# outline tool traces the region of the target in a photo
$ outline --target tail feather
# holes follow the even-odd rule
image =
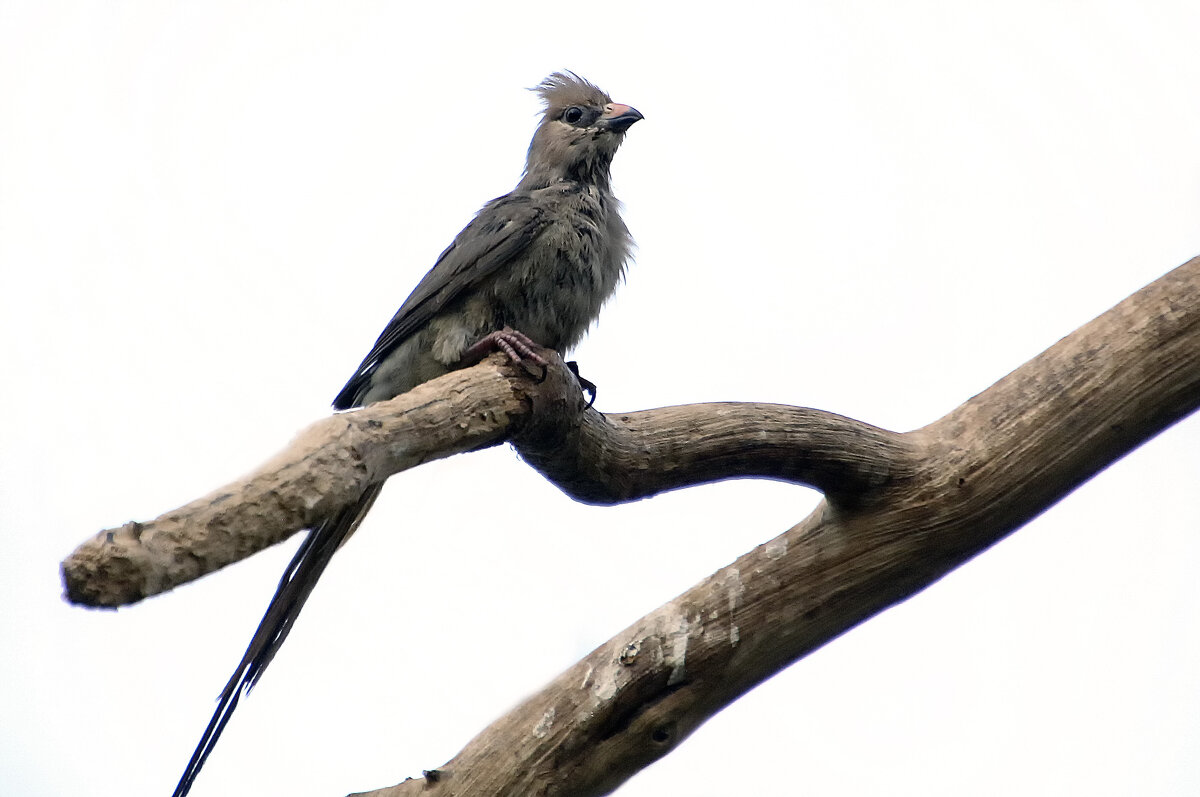
[[[276,591],[241,661],[220,694],[218,705],[174,792],[172,797],[185,797],[220,736],[242,695],[255,685],[288,635],[305,602],[336,551],[353,533],[378,496],[382,485],[375,485],[368,489],[359,500],[311,529],[283,574]]]

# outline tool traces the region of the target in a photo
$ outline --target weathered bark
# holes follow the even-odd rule
[[[1195,258],[1137,293],[931,425],[905,434],[891,433],[827,413],[768,405],[698,405],[608,416],[586,410],[561,369],[539,385],[492,363],[436,381],[407,396],[332,420],[355,428],[355,442],[328,460],[338,471],[328,494],[297,475],[270,488],[260,504],[282,509],[234,515],[212,500],[196,502],[193,528],[171,532],[165,547],[154,541],[162,531],[143,525],[140,541],[131,532],[101,533],[64,565],[69,595],[144,596],[195,575],[150,576],[167,555],[132,556],[142,546],[158,550],[259,533],[242,525],[269,514],[272,530],[210,558],[223,564],[241,551],[268,544],[352,495],[365,478],[440,455],[511,439],[527,460],[574,497],[593,502],[619,502],[671,488],[736,476],[761,476],[812,484],[827,497],[806,520],[728,566],[622,632],[482,732],[444,767],[370,795],[603,795],[668,751],[720,708],[808,652],[931,583],[1010,533],[1127,452],[1200,406],[1200,258]],[[475,400],[471,415],[448,415],[464,428],[436,449],[404,435],[420,435],[427,403]],[[106,574],[105,551],[116,545],[135,577],[118,590],[71,586],[73,577]],[[302,457],[280,456],[273,465],[298,475],[328,456],[310,444]],[[154,523],[186,523],[182,510]],[[295,496],[287,492],[293,482],[304,485]],[[221,505],[235,503],[231,487]],[[369,412],[369,422],[348,420]]]
[[[544,352],[553,365],[541,380],[508,365],[500,354],[479,365],[441,377],[392,400],[320,420],[303,431],[289,447],[250,475],[151,521],[101,531],[76,549],[62,565],[67,599],[86,606],[113,607],[132,603],[195,579],[277,543],[357,498],[368,485],[424,462],[521,438],[523,453],[566,491],[580,499],[603,504],[632,500],[679,487],[726,478],[754,476],[794,481],[853,498],[888,480],[906,448],[902,436],[822,411],[767,404],[699,404],[608,417],[586,406],[576,380],[552,352]]]
[[[527,416],[528,406],[514,386],[521,378],[507,379],[499,366],[491,362],[435,380],[391,401],[325,418],[302,430],[289,447],[249,475],[154,520],[102,531],[80,545],[62,564],[66,598],[72,602],[93,607],[118,607],[172,589],[277,543],[359,498],[366,487],[393,473],[460,452],[501,443],[513,417]]]

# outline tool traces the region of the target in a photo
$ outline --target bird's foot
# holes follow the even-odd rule
[[[550,363],[535,351],[536,343],[522,333],[509,327],[494,331],[483,337],[464,352],[462,359],[463,364],[475,364],[491,353],[497,351],[505,353],[514,364],[530,362],[539,366],[543,369],[542,379]]]
[[[577,361],[570,361],[565,364],[577,380],[583,392],[589,396],[587,407],[590,408],[593,406],[597,396],[597,388],[596,384],[585,378],[580,375],[579,367]]]

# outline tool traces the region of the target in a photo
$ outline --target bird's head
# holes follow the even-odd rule
[[[616,103],[601,89],[571,72],[558,72],[549,76],[534,88],[545,104],[543,117],[530,145],[523,184],[527,187],[542,186],[564,179],[590,183],[607,189],[611,161],[628,128],[644,116],[631,106]]]

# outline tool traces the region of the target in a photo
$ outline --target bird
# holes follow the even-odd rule
[[[629,127],[645,117],[632,106],[613,102],[607,93],[573,72],[559,70],[532,88],[542,100],[543,112],[528,149],[524,171],[514,191],[487,202],[444,251],[401,306],[333,402],[335,410],[347,410],[394,397],[436,377],[479,361],[490,352],[502,351],[513,361],[546,365],[536,346],[565,353],[580,341],[618,285],[632,256],[633,242],[611,188],[611,162]],[[359,499],[312,526],[282,575],[278,587],[239,664],[221,692],[216,709],[172,796],[186,796],[241,698],[258,681],[291,630],[307,598],[337,549],[353,534],[383,488],[381,483],[368,486]]]

